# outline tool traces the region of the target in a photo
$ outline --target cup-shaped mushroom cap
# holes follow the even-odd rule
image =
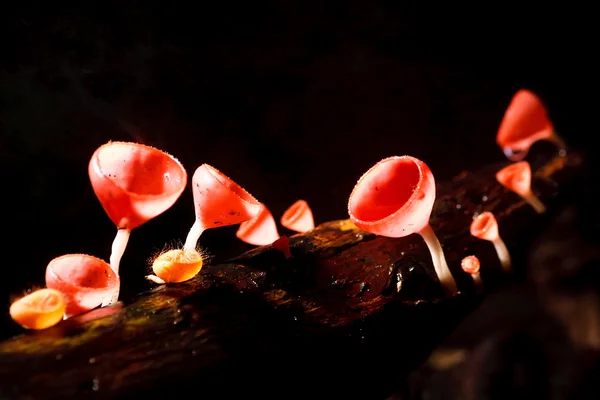
[[[203,164],[195,170],[192,180],[192,187],[195,206],[196,216],[200,223],[204,229],[209,228],[238,224],[254,217],[259,213],[261,204],[249,193],[228,177],[213,167],[207,164]]]
[[[475,256],[471,255],[466,257],[461,261],[461,266],[464,271],[469,274],[476,274],[479,272],[480,268],[480,263],[479,259]]]
[[[480,239],[491,241],[495,241],[499,236],[499,231],[497,221],[494,215],[490,212],[487,211],[480,214],[476,217],[473,220],[470,227],[470,234]]]
[[[498,145],[503,149],[506,154],[513,154],[520,153],[519,158],[523,158],[533,143],[539,140],[550,138],[554,133],[554,128],[547,114],[547,110],[539,98],[529,90],[521,89],[514,96],[506,111],[498,131],[496,140]]]
[[[435,181],[432,173],[426,164],[420,160],[410,156],[394,156],[382,160],[370,169],[359,179],[350,196],[348,206],[349,216],[356,226],[365,231],[388,237],[401,237],[420,232],[428,224],[435,198]]]
[[[499,183],[510,190],[522,196],[526,196],[531,190],[531,171],[530,164],[526,161],[523,161],[511,164],[497,172],[496,177]]]
[[[279,238],[276,223],[271,213],[265,205],[261,204],[260,210],[257,215],[250,219],[241,223],[236,235],[239,239],[249,244],[260,246],[270,244]]]
[[[99,306],[106,297],[111,295],[120,283],[119,278],[113,271],[108,263],[98,258],[84,254],[68,254],[53,259],[48,265],[46,271],[46,287],[58,290],[64,294],[67,305],[66,310],[67,315],[76,315]]]
[[[308,204],[305,200],[298,200],[285,211],[280,221],[285,228],[298,232],[307,232],[314,229],[314,218],[311,210]]]
[[[99,147],[94,153],[90,161],[88,170],[91,183],[94,191],[105,211],[118,229],[132,229],[139,226],[164,212],[172,206],[182,193],[187,183],[187,173],[179,161],[167,153],[152,147],[136,143],[126,142],[110,142]]]
[[[13,320],[23,327],[30,329],[44,329],[54,325],[63,319],[66,307],[66,305],[63,294],[59,291],[54,289],[44,288],[33,292],[12,303],[9,311]]]

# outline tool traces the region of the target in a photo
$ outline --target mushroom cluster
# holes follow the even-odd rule
[[[92,188],[102,207],[117,229],[108,262],[91,255],[74,253],[56,257],[46,266],[45,287],[32,292],[13,302],[10,307],[10,314],[14,321],[27,329],[46,329],[63,319],[101,307],[113,305],[118,301],[121,283],[119,269],[132,230],[164,213],[178,200],[186,187],[188,175],[182,164],[170,154],[156,148],[138,143],[111,141],[97,148],[90,160],[88,170]],[[417,233],[424,240],[441,287],[448,296],[457,295],[459,289],[446,259],[442,245],[429,222],[436,197],[436,187],[433,173],[425,162],[411,155],[385,157],[362,175],[349,196],[347,208],[350,219],[360,230],[395,239]],[[248,244],[259,246],[269,245],[288,258],[292,257],[289,236],[280,236],[275,218],[267,207],[234,181],[211,165],[201,164],[195,171],[191,179],[194,205],[194,220],[182,248],[167,250],[154,259],[151,266],[153,273],[145,277],[156,284],[179,283],[193,279],[201,270],[205,261],[202,250],[197,244],[206,229],[240,224],[235,236]],[[507,109],[496,136],[497,143],[512,164],[497,172],[496,178],[499,184],[518,195],[538,213],[545,213],[546,207],[534,193],[531,187],[532,174],[530,164],[524,159],[534,142],[547,139],[556,145],[561,156],[566,152],[565,142],[556,132],[540,99],[529,90],[520,90],[513,98]],[[501,238],[496,219],[491,211],[484,211],[474,217],[469,230],[474,237],[492,242],[504,272],[511,271],[511,258],[507,247]],[[282,227],[290,231],[304,233],[315,228],[312,210],[305,200],[299,199],[285,210],[279,221]],[[479,258],[473,254],[462,257],[460,273],[468,273],[480,291],[482,287]]]

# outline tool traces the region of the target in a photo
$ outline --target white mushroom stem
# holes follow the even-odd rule
[[[435,270],[441,285],[446,293],[452,295],[458,292],[456,283],[448,267],[442,247],[437,237],[429,224],[427,224],[422,230],[418,232],[425,242],[430,252]]]
[[[496,239],[491,241],[494,246],[500,261],[502,267],[505,272],[510,272],[511,268],[511,260],[509,252],[503,240],[498,236]]]
[[[166,282],[162,279],[155,275],[148,275],[144,277],[146,279],[157,284],[165,284]]]
[[[196,249],[197,243],[201,235],[205,229],[197,218],[189,232],[186,239],[183,249],[185,251],[192,251]]]
[[[480,272],[475,272],[477,273],[471,274],[471,276],[472,278],[475,286],[478,293],[482,292],[483,288],[483,283],[481,277]]]
[[[118,277],[119,275],[119,270],[120,262],[127,246],[131,231],[128,229],[118,229],[114,240],[112,244],[110,259],[110,264],[111,268]],[[111,296],[103,301],[102,306],[103,307],[111,305],[117,302],[120,292],[120,282],[114,291]]]
[[[530,191],[525,195],[524,194],[523,198],[528,204],[532,206],[537,213],[543,213],[546,211],[546,207],[536,195],[531,191]]]

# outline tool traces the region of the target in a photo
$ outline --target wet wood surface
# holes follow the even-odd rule
[[[544,228],[550,219],[576,196],[577,181],[584,161],[576,151],[561,157],[543,145],[530,155],[534,177],[534,190],[548,207],[547,214],[537,214],[527,203],[495,182],[495,172],[509,163],[489,165],[477,171],[462,173],[451,182],[438,184],[438,194],[431,220],[461,293],[450,298],[444,296],[435,275],[427,247],[418,234],[396,239],[375,236],[359,230],[347,219],[320,224],[312,231],[290,237],[291,259],[269,245],[258,248],[219,265],[207,265],[195,279],[182,284],[168,284],[140,294],[133,302],[97,310],[62,322],[55,327],[39,332],[27,332],[0,343],[0,398],[143,398],[153,395],[183,395],[193,389],[198,397],[211,398],[236,395],[292,398],[316,395],[343,398],[386,398],[405,375],[418,366],[463,317],[475,309],[483,297],[475,294],[472,279],[460,269],[460,259],[473,253],[480,258],[487,292],[510,281],[513,277],[502,273],[493,245],[470,236],[469,226],[474,214],[491,210],[498,220],[501,233],[515,261],[514,276],[519,274],[519,261],[524,249]]]

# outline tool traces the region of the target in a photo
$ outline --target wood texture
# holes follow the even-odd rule
[[[314,395],[353,398],[385,398],[403,375],[415,368],[464,316],[476,307],[481,297],[474,294],[471,278],[460,270],[460,261],[465,255],[476,254],[482,262],[482,277],[489,291],[512,277],[503,275],[492,244],[470,236],[469,226],[474,214],[487,210],[493,211],[515,262],[515,274],[519,274],[520,254],[556,212],[575,195],[583,160],[575,151],[562,158],[542,146],[531,154],[535,190],[548,207],[548,213],[539,215],[516,195],[499,186],[493,174],[506,164],[488,166],[476,172],[460,174],[451,182],[439,186],[431,223],[443,246],[449,265],[462,293],[445,299],[437,281],[426,245],[418,234],[396,239],[378,237],[358,230],[349,220],[326,222],[311,232],[290,237],[292,259],[269,246],[257,248],[222,265],[207,265],[196,278],[186,283],[161,286],[139,295],[133,303],[97,310],[63,322],[45,331],[26,333],[0,343],[0,397],[41,399],[58,398],[144,398],[149,396],[194,394],[199,398],[221,398],[235,395],[292,398]]]

